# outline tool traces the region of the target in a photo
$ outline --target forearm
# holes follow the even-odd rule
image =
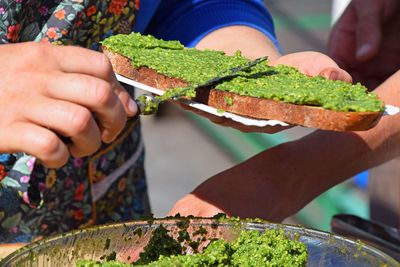
[[[296,141],[285,144],[276,149],[288,157],[285,168],[277,167],[284,172],[283,177],[287,176],[298,185],[298,190],[303,193],[297,196],[302,198],[303,205],[307,203],[320,194],[335,185],[342,182],[358,173],[381,164],[398,156],[400,151],[400,125],[398,121],[399,115],[394,116],[384,116],[378,124],[370,130],[350,133],[342,132],[314,131],[314,133]],[[398,85],[400,80],[400,72],[397,72],[375,91],[386,104],[391,104],[395,106],[400,106],[400,89]],[[267,151],[264,153],[272,155],[273,151]],[[294,167],[288,170],[291,164]]]
[[[317,196],[334,186],[363,171],[380,164],[386,160],[385,153],[386,150],[385,145],[374,148],[371,147],[371,140],[365,139],[357,133],[352,133],[321,131],[315,131],[315,132],[298,140],[276,147],[276,151],[269,151],[269,156],[273,157],[273,153],[281,153],[288,159],[282,158],[283,166],[277,166],[277,171],[280,183],[287,183],[291,184],[285,193],[291,197],[290,203],[285,204],[293,206],[294,210],[285,217],[290,215],[303,207]],[[287,186],[283,184],[282,187]]]
[[[369,149],[356,134],[322,131],[318,131],[299,140],[282,144],[265,151],[234,167],[216,175],[202,184],[192,192],[195,196],[219,208],[230,216],[251,217],[257,217],[278,222],[298,211],[314,198],[331,187],[343,181],[352,175],[362,170],[365,165],[364,158]]]
[[[397,120],[400,115],[383,117],[377,126],[368,131],[358,132],[346,132],[316,131],[300,139],[280,145],[265,151],[234,167],[218,174],[205,182],[193,191],[193,195],[232,216],[251,217],[258,217],[273,221],[280,221],[298,211],[313,199],[333,186],[342,182],[354,175],[398,156],[400,141],[400,126]],[[386,103],[396,106],[400,106],[400,88],[396,88],[396,84],[400,77],[399,72],[378,88],[376,92]]]

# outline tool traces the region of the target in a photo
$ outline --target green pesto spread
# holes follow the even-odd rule
[[[139,260],[132,264],[126,264],[114,260],[106,262],[98,262],[87,260],[82,260],[77,262],[77,267],[112,267],[145,266],[156,267],[179,266],[183,267],[212,266],[300,266],[306,266],[308,254],[306,245],[290,238],[285,234],[283,230],[265,229],[264,233],[255,230],[241,231],[240,235],[230,243],[222,239],[212,240],[202,253],[195,253],[191,255],[184,255],[178,241],[171,242],[171,238],[166,233],[165,228],[159,227],[156,229],[165,229],[158,232],[155,231],[153,237],[149,240],[149,245],[144,248],[145,252],[141,253]],[[157,259],[153,256],[159,255]],[[167,241],[162,241],[165,237]],[[153,260],[150,259],[149,254]]]
[[[244,71],[239,72],[229,79],[216,82],[213,87],[220,90],[237,94],[282,101],[288,103],[322,107],[326,109],[342,111],[369,112],[384,111],[383,102],[373,93],[369,93],[365,87],[358,83],[354,85],[340,81],[332,81],[322,77],[309,77],[301,73],[295,68],[282,65],[275,67],[269,66],[266,60]],[[190,83],[202,83],[233,67],[246,64],[250,60],[241,56],[239,52],[232,56],[227,56],[221,51],[206,50],[201,51],[194,48],[186,49],[177,41],[164,41],[149,35],[145,36],[135,33],[127,35],[114,35],[101,42],[107,49],[131,59],[133,67],[137,68],[144,66],[151,68],[164,75],[178,78]],[[187,94],[193,95],[193,91],[188,90]]]
[[[231,97],[225,97],[225,99],[228,105],[231,105],[229,106],[233,105],[233,101]]]
[[[151,100],[144,95],[142,95],[137,98],[137,101],[140,101],[140,107],[141,109],[144,108],[141,112],[146,115],[150,115],[155,114],[158,108],[159,102]]]

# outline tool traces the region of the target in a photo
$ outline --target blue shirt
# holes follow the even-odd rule
[[[278,48],[278,44],[275,35],[273,21],[263,2],[259,0],[162,0],[143,0],[140,5],[140,9],[134,30],[146,34],[151,34],[159,38],[166,40],[180,40],[186,47],[193,47],[205,36],[209,33],[223,27],[234,25],[243,25],[252,27],[266,34],[275,44]]]

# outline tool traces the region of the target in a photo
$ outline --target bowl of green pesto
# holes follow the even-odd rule
[[[82,267],[113,266],[117,267],[144,266],[334,266],[400,266],[395,260],[382,252],[363,243],[332,234],[298,226],[271,223],[259,220],[244,220],[237,218],[195,218],[178,216],[173,218],[153,219],[111,224],[93,227],[48,238],[29,245],[11,254],[0,262],[0,266],[73,266]]]

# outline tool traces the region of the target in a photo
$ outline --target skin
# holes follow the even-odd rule
[[[400,2],[396,0],[353,0],[335,25],[331,32],[328,44],[328,55],[334,59],[340,67],[348,71],[352,75],[354,82],[360,82],[372,91],[375,88],[400,68],[400,48],[398,44],[400,41],[400,33],[398,30],[400,26],[400,17],[398,16],[400,9]]]
[[[223,211],[230,216],[257,217],[278,222],[298,211],[314,198],[331,187],[364,170],[374,167],[399,155],[400,135],[399,115],[383,117],[378,125],[369,131],[359,132],[331,132],[318,130],[298,140],[280,145],[265,151],[236,166],[213,176],[175,204],[169,215],[179,213],[183,215],[210,216]],[[38,101],[29,101],[30,97],[24,97],[23,105],[11,105],[17,95],[12,89],[2,92],[7,108],[0,107],[0,115],[17,113],[0,126],[7,126],[9,132],[19,131],[22,136],[15,137],[0,131],[0,140],[8,140],[7,144],[1,143],[2,152],[29,151],[45,162],[55,166],[65,161],[68,155],[66,147],[47,127],[54,129],[64,135],[71,136],[77,149],[70,149],[73,155],[85,154],[97,147],[98,140],[110,141],[122,127],[114,127],[114,122],[108,117],[101,117],[101,107],[73,97],[74,93],[60,96],[47,79],[24,79],[16,84],[11,83],[14,79],[2,84],[2,88],[11,85],[19,90],[18,96],[29,93],[25,85],[33,83],[40,93],[32,93],[38,100],[65,101],[74,104],[57,111],[63,122],[72,123],[72,127],[66,127],[53,121],[46,111],[42,115],[43,119],[35,119],[26,112],[17,112],[22,106],[31,107],[34,114]],[[361,81],[371,89],[378,87],[375,91],[382,100],[389,104],[400,106],[400,72],[395,72],[399,67],[398,49],[400,19],[395,16],[399,8],[398,0],[375,1],[371,0],[354,0],[336,25],[330,37],[329,55],[343,68],[349,71],[355,81]],[[322,54],[310,52],[290,55],[281,57],[271,41],[259,31],[243,26],[231,26],[213,32],[200,41],[197,47],[224,50],[229,54],[241,48],[245,57],[254,58],[269,55],[272,65],[283,64],[295,66],[308,75],[322,75],[328,78],[351,81],[350,76],[345,71],[338,69],[338,65]],[[81,82],[87,82],[85,74],[100,80],[105,81],[108,95],[116,95],[124,105],[127,113],[128,98],[110,76],[87,70],[81,70],[82,66],[61,67],[61,62],[40,49],[42,56],[30,61],[22,61],[32,71],[43,70],[40,74],[45,75],[45,71],[56,69],[63,74],[71,74]],[[254,130],[235,125],[219,118],[209,118],[220,124],[237,128],[243,131],[250,131]],[[100,127],[96,128],[88,114],[89,110],[100,115]],[[22,70],[13,67],[1,77],[11,77]],[[94,138],[89,148],[81,148],[82,140],[88,140],[88,135]],[[8,55],[1,50],[2,62],[13,62],[7,59]],[[41,69],[39,63],[49,65],[53,61],[52,69]],[[110,102],[118,100],[100,101],[106,107],[110,107]],[[54,155],[57,160],[51,160],[49,155]],[[79,111],[72,112],[77,104]],[[121,107],[115,113],[122,114]],[[68,83],[64,86],[72,90]],[[42,48],[47,51],[52,49]],[[42,58],[48,58],[50,62]]]
[[[239,216],[243,218],[252,218],[256,217],[276,222],[280,222],[287,217],[296,213],[313,199],[333,186],[362,171],[371,168],[398,156],[399,152],[400,125],[398,121],[400,115],[383,117],[377,126],[370,130],[359,132],[337,132],[317,130],[303,138],[277,146],[262,152],[244,162],[211,177],[175,204],[169,215],[181,214],[207,217],[223,212],[230,216]],[[400,71],[396,73],[374,91],[387,104],[400,106],[400,88],[396,85],[400,84]],[[272,63],[277,62],[289,65],[295,65],[303,71],[315,74],[320,73],[320,68],[307,61],[307,57],[297,60],[299,54],[295,53],[275,59]],[[338,76],[345,75],[339,69],[334,69]],[[317,62],[316,58],[325,56],[318,54],[311,54],[317,56],[310,62]]]
[[[0,107],[0,115],[9,114],[10,118],[0,126],[7,126],[21,133],[21,136],[5,136],[5,131],[0,132],[0,140],[12,140],[5,143],[0,143],[1,152],[25,151],[36,156],[49,166],[60,166],[65,163],[69,155],[67,146],[47,127],[72,138],[74,142],[70,147],[71,155],[80,156],[95,152],[101,139],[110,142],[124,126],[126,115],[131,116],[136,113],[136,105],[128,109],[130,99],[127,93],[116,81],[109,62],[102,54],[77,47],[61,47],[30,43],[16,45],[0,46],[0,62],[12,62],[16,55],[23,55],[20,62],[10,66],[2,76],[10,79],[0,81],[2,89],[11,84],[13,90],[6,90],[0,96],[10,100],[9,105]],[[322,75],[327,78],[351,81],[350,74],[338,68],[335,62],[323,54],[312,52],[307,52],[281,56],[273,43],[262,33],[252,28],[244,26],[231,26],[214,31],[201,40],[197,47],[201,49],[208,48],[225,51],[231,55],[238,49],[242,50],[245,57],[252,58],[268,55],[272,64],[287,64],[298,67],[307,75]],[[229,202],[237,203],[235,192],[241,192],[243,183],[242,175],[250,175],[246,186],[263,189],[258,183],[271,184],[281,182],[282,191],[289,184],[279,179],[263,179],[255,169],[264,172],[264,158],[258,160],[250,160],[248,164],[241,164],[232,169],[215,176],[178,202],[171,213],[205,215],[214,214],[223,211],[231,215],[240,214],[239,210],[229,209]],[[285,128],[265,129],[247,127],[216,117],[207,117],[220,125],[234,127],[243,131],[279,131]],[[247,193],[245,201],[238,208],[245,211],[252,195]],[[99,127],[90,115],[90,111],[100,118]],[[29,94],[17,103],[12,104],[11,99]],[[39,119],[29,112],[20,112],[21,106],[26,110],[34,110]],[[232,192],[225,192],[227,180],[232,186]],[[24,245],[24,243],[6,245],[15,249]],[[80,141],[92,143],[89,148],[80,145]],[[256,192],[252,201],[256,201],[261,192]],[[278,158],[273,153],[271,157],[276,163]],[[74,59],[66,66],[66,58]],[[11,81],[19,79],[18,86]],[[224,193],[228,193],[224,199],[219,196]],[[22,72],[29,74],[21,77]],[[278,194],[273,189],[271,194]],[[253,169],[253,165],[261,164]],[[23,99],[24,105],[19,105]],[[89,67],[84,63],[90,62]],[[275,205],[268,205],[271,209]],[[51,104],[51,108],[45,107]],[[55,112],[54,116],[50,113]]]
[[[137,106],[117,80],[107,57],[101,53],[82,48],[70,46],[59,46],[30,42],[0,45],[0,62],[7,62],[7,68],[1,68],[0,93],[1,104],[0,112],[0,153],[8,153],[23,151],[36,157],[46,166],[52,168],[60,167],[66,163],[70,155],[77,157],[87,156],[97,151],[102,141],[108,143],[112,141],[121,131],[125,125],[127,116],[134,116],[137,111]],[[25,245],[27,243],[0,244],[0,258]],[[59,137],[56,133],[70,138],[73,143],[66,145]],[[97,123],[92,114],[96,115]]]
[[[341,18],[332,30],[329,42],[329,55],[333,57],[340,65],[352,74],[355,80],[359,81],[365,85],[371,90],[375,89],[384,80],[400,68],[400,56],[398,44],[400,40],[400,34],[398,31],[400,24],[399,12],[400,4],[398,0],[367,0],[365,1],[353,0],[348,7]],[[370,201],[370,215],[371,219],[390,225],[398,227],[398,193],[395,189],[398,182],[396,174],[399,172],[399,167],[398,160],[394,160],[375,168],[369,170],[369,177],[368,190]]]
[[[7,62],[7,68],[1,68],[0,97],[2,101],[0,108],[0,153],[7,153],[23,151],[36,157],[45,165],[52,168],[64,165],[70,156],[79,157],[90,155],[98,149],[102,141],[109,143],[118,135],[125,125],[127,116],[133,116],[136,112],[137,108],[133,101],[116,79],[109,60],[101,53],[82,48],[69,46],[57,46],[40,43],[29,42],[16,44],[6,44],[0,46],[0,62]],[[57,134],[71,138],[72,143],[68,145],[64,144]],[[99,120],[97,124],[92,114]]]
[[[252,59],[264,56],[268,56],[270,65],[276,66],[280,64],[284,64],[296,67],[305,74],[311,76],[322,76],[334,80],[339,80],[351,82],[352,78],[347,72],[339,68],[337,64],[329,57],[320,53],[311,51],[302,52],[281,56],[274,43],[263,33],[253,28],[245,26],[229,26],[217,30],[207,35],[195,47],[201,50],[205,48],[223,51],[228,55],[233,55],[237,50],[241,50],[243,56]],[[214,116],[209,114],[186,106],[182,107],[209,119],[212,122],[222,126],[234,128],[243,132],[254,132],[275,133],[293,127],[293,125],[285,126],[268,126],[264,127],[252,126],[248,126],[238,123],[226,118]]]
[[[171,211],[170,215],[178,213],[182,215],[211,216],[220,212],[224,212],[230,216],[239,216],[243,218],[252,218],[256,217],[275,222],[279,222],[298,211],[317,196],[335,185],[360,172],[399,156],[400,132],[399,115],[383,117],[377,126],[370,130],[359,132],[335,132],[318,130],[298,140],[286,143],[265,151],[234,167],[217,174],[204,182],[191,193],[178,201]],[[377,88],[376,92],[384,102],[397,106],[400,106],[400,89],[398,85],[400,81],[400,70]]]

